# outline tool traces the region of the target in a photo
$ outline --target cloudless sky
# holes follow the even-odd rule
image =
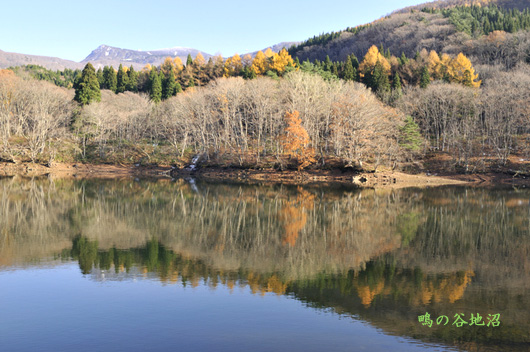
[[[345,0],[323,1],[293,1],[286,0],[250,1],[232,0],[200,1],[194,0],[180,1],[158,0],[95,0],[85,1],[67,0],[17,0],[2,2],[0,17],[0,50],[35,55],[53,56],[80,62],[101,44],[123,48],[139,50],[152,50],[179,46],[194,48],[210,54],[221,54],[226,57],[262,49],[283,41],[301,41],[321,33],[339,30],[370,22],[403,7],[424,3],[428,0],[382,0],[360,1]]]

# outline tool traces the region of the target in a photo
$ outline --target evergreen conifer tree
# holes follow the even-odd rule
[[[430,83],[430,75],[427,66],[424,66],[421,71],[420,82],[420,88],[426,88]]]
[[[405,120],[404,126],[400,128],[401,135],[400,138],[400,144],[403,148],[412,152],[417,152],[421,150],[422,139],[419,127],[416,123],[411,116],[407,116]]]
[[[193,60],[191,56],[191,54],[188,54],[186,62],[186,66],[189,66],[193,64]]]
[[[183,91],[180,83],[177,81],[175,85],[175,94],[181,93]]]
[[[96,74],[95,70],[91,63],[87,63],[84,68],[82,72],[81,77],[77,80],[75,88],[75,95],[74,100],[82,105],[86,105],[93,101],[101,101],[101,95],[99,83]]]
[[[337,77],[338,77],[339,74],[338,73],[339,69],[338,71],[338,63],[336,62],[334,62],[331,67],[331,73]]]
[[[101,67],[97,70],[96,74],[100,87],[101,88],[102,88],[103,82],[104,81],[103,78],[103,72],[101,68]]]
[[[381,93],[390,91],[390,86],[389,82],[388,77],[381,62],[378,60],[375,66],[373,74],[372,83],[372,88],[374,92]]]
[[[128,81],[127,88],[126,90],[134,92],[138,92],[138,76],[139,76],[138,72],[135,71],[132,65],[131,65],[128,71]]]
[[[122,64],[120,64],[117,74],[117,84],[116,93],[122,93],[126,91],[128,83],[128,76],[127,74],[123,68]]]
[[[162,86],[160,78],[160,76],[157,71],[158,70],[154,67],[153,67],[150,74],[149,91],[150,98],[153,102],[157,103],[161,101],[162,95]]]
[[[392,88],[395,96],[397,97],[401,97],[402,95],[402,87],[401,80],[399,75],[400,74],[396,72],[393,79]]]
[[[162,99],[167,99],[175,95],[176,93],[176,82],[174,74],[172,70],[170,70],[167,75],[164,79],[162,83]]]
[[[355,80],[355,74],[354,70],[355,70],[352,63],[351,58],[352,57],[348,56],[345,64],[343,78],[348,81],[352,81]]]
[[[113,67],[111,66],[106,68],[108,69],[107,70],[103,72],[104,77],[104,81],[106,89],[108,89],[114,92],[116,92],[117,86],[117,76],[115,71]]]
[[[350,56],[353,68],[357,71],[358,71],[359,67],[359,61],[357,57],[356,58],[355,54],[351,54]]]
[[[399,60],[401,66],[402,64],[402,66],[408,63],[409,60],[406,56],[404,52],[403,51]]]
[[[323,64],[323,69],[326,71],[331,72],[332,70],[332,65],[333,65],[330,59],[329,55],[326,55],[326,58]]]

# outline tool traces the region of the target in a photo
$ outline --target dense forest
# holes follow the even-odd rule
[[[347,167],[370,170],[386,167],[418,168],[418,161],[440,156],[445,168],[465,172],[476,172],[509,167],[515,158],[520,161],[530,159],[528,122],[530,107],[530,11],[475,5],[443,8],[426,7],[403,14],[394,14],[368,25],[315,37],[289,50],[258,52],[255,57],[235,55],[226,59],[219,56],[205,60],[200,54],[183,62],[178,58],[168,57],[160,67],[147,65],[138,71],[133,67],[104,67],[97,70],[89,63],[82,71],[50,71],[38,66],[18,67],[0,71],[0,159],[16,163],[26,161],[46,163],[83,161],[87,162],[160,164],[183,166],[196,156],[206,165],[284,169]],[[448,34],[447,43],[426,45],[420,50],[395,51],[399,45],[362,36],[374,32],[383,37],[399,23],[406,27],[403,16],[422,24],[437,36]],[[331,51],[322,59],[302,59],[316,47],[327,48],[335,42],[344,43],[343,33],[360,40],[357,49],[344,56]],[[375,40],[361,54],[356,54],[368,38]]]

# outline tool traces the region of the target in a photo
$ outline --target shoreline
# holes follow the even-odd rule
[[[223,181],[253,183],[314,184],[345,184],[363,188],[396,188],[419,187],[432,187],[450,185],[460,185],[480,187],[515,186],[530,187],[530,177],[522,176],[516,177],[506,173],[462,174],[451,173],[438,175],[412,174],[397,171],[357,172],[350,170],[344,171],[339,169],[325,170],[305,170],[301,172],[293,170],[278,171],[273,169],[245,169],[210,167],[200,168],[196,170],[176,169],[170,166],[144,166],[140,165],[108,164],[55,163],[50,166],[28,163],[17,164],[5,162],[0,162],[0,177],[11,177],[15,176],[36,177],[46,176],[54,178],[99,179],[118,179],[135,177],[146,178],[195,178],[210,181]]]

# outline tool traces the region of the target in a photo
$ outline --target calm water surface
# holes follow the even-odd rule
[[[142,351],[157,350],[206,351],[530,351],[530,191],[453,188],[390,190],[380,191],[339,188],[236,185],[178,181],[94,181],[0,178],[0,351]],[[428,312],[432,327],[418,320]],[[463,325],[455,324],[457,314],[461,314]]]

